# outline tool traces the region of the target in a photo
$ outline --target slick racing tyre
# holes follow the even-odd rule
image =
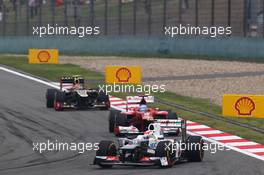
[[[65,100],[65,96],[64,92],[60,91],[57,91],[55,94],[54,103],[54,109],[57,111],[62,111],[63,109],[63,104]]]
[[[110,107],[109,95],[108,95],[105,93],[100,91],[97,98],[97,101],[102,104],[103,102],[105,105],[106,106],[99,109],[103,110],[108,110]]]
[[[52,108],[54,104],[54,102],[55,94],[57,90],[55,89],[47,89],[46,94],[46,107],[48,108]]]
[[[178,118],[177,114],[174,112],[169,112],[168,115],[168,119],[173,119],[177,120]]]
[[[126,115],[122,115],[121,113],[117,113],[117,115],[115,117],[115,123],[114,130],[114,134],[119,137],[119,136],[123,136],[122,135],[119,130],[118,128],[120,128],[117,126],[129,126],[129,123],[126,117]]]
[[[162,161],[161,159],[160,166],[161,167],[165,167],[169,168],[173,166],[174,162],[173,164],[173,149],[172,151],[173,146],[171,142],[169,141],[162,141],[160,142],[159,142],[156,148],[155,153],[155,157],[159,157],[166,161],[166,162],[161,163],[163,162]]]
[[[187,160],[191,162],[200,162],[202,161],[204,156],[204,152],[203,148],[204,142],[201,136],[189,136],[188,140],[187,141],[187,147],[188,149],[186,151]]]
[[[116,125],[116,116],[120,114],[120,111],[115,110],[111,110],[109,114],[109,132],[112,133],[114,132],[114,128]]]
[[[98,146],[99,148],[96,152],[96,156],[116,156],[117,154],[117,149],[114,143],[115,142],[109,141],[101,141]],[[111,165],[103,165],[99,163],[101,162],[97,162],[100,167],[105,168],[110,168],[113,166]]]
[[[121,115],[119,112],[116,116],[116,126],[129,126],[128,121],[125,115]]]

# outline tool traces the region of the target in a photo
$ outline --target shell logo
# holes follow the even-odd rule
[[[137,66],[123,66],[125,65],[119,66],[114,66],[110,65],[112,66],[106,66],[105,69],[105,82],[108,84],[116,84],[114,83],[123,84],[141,84],[141,67]]]
[[[37,56],[37,57],[40,62],[48,62],[51,58],[51,56],[48,51],[40,51]]]
[[[235,104],[235,108],[237,111],[239,115],[251,115],[252,113],[256,108],[254,101],[251,98],[247,97],[243,97],[239,99],[238,99],[236,103]]]
[[[117,78],[119,82],[123,82],[124,83],[129,82],[129,78],[130,79],[132,74],[131,73],[131,72],[128,68],[124,67],[119,68],[116,72],[116,78]]]

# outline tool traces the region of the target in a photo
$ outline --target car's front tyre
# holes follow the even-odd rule
[[[204,142],[201,136],[189,136],[188,141],[187,139],[188,148],[190,149],[186,150],[186,152],[187,160],[191,162],[201,162],[203,159],[204,155],[204,151],[203,146],[204,146]]]
[[[173,152],[172,147],[173,149],[173,146],[171,142],[169,141],[162,141],[160,142],[159,142],[156,148],[155,153],[155,157],[159,157],[161,158],[160,167],[165,168],[163,167],[168,168],[172,167],[174,163],[173,162],[173,157],[172,159]],[[162,162],[163,160],[164,158],[166,162]]]
[[[63,104],[65,100],[65,96],[64,92],[60,91],[57,91],[55,94],[54,103],[54,109],[57,111],[62,111],[63,109]]]
[[[104,141],[106,140],[102,141],[101,141],[98,146],[99,148],[96,152],[96,156],[116,156],[117,154],[117,149],[114,143],[115,142],[109,141]],[[103,168],[112,168],[112,165],[104,165],[99,162],[97,162],[98,165]]]
[[[57,89],[47,89],[46,94],[46,107],[48,108],[52,108],[54,106],[54,102],[55,94],[57,91]]]
[[[112,133],[114,132],[114,129],[116,125],[116,116],[119,115],[120,111],[115,110],[111,110],[109,114],[109,132]]]

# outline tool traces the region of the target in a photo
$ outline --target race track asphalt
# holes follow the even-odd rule
[[[204,161],[200,163],[184,163],[178,164],[169,169],[160,169],[155,167],[147,168],[123,167],[115,167],[112,169],[101,169],[96,166],[89,165],[92,163],[95,151],[87,151],[82,154],[70,151],[45,152],[41,154],[33,150],[32,142],[46,142],[49,140],[67,142],[88,142],[95,143],[103,139],[111,140],[115,138],[108,131],[107,111],[78,111],[72,110],[70,111],[56,112],[52,109],[45,108],[45,90],[50,87],[38,83],[0,70],[0,175],[44,175],[48,174],[55,175],[90,175],[105,174],[109,175],[114,174],[133,174],[138,175],[143,174],[147,175],[166,174],[196,175],[223,175],[227,174],[234,175],[264,175],[264,162],[260,160],[232,151],[220,151],[214,154],[206,151]]]

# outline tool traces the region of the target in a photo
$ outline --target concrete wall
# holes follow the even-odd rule
[[[264,60],[264,40],[255,38],[238,38],[234,37],[226,38],[219,38],[215,39],[211,38],[189,37],[169,38],[149,38],[123,37],[119,38],[111,37],[93,38],[63,37],[48,37],[44,38],[32,37],[2,37],[0,40],[0,53],[21,53],[26,54],[29,48],[58,48],[61,54],[85,54],[108,55],[132,55],[155,56],[169,56],[173,57],[180,56],[189,56],[194,57],[201,56],[205,56],[209,58],[234,59],[238,58],[243,59],[253,59]]]

